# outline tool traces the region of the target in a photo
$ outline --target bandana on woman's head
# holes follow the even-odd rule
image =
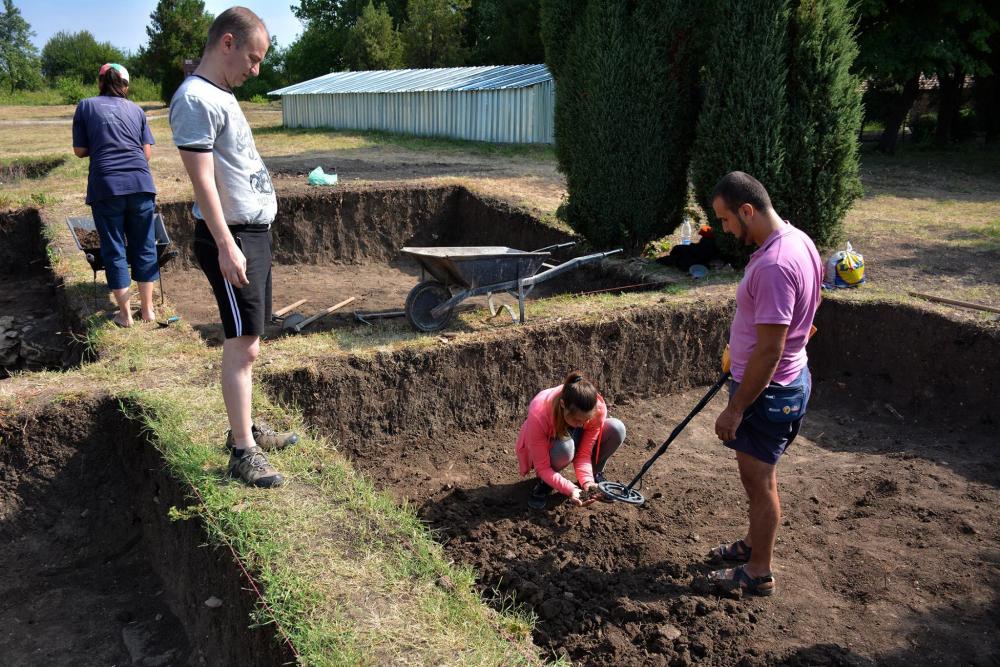
[[[102,65],[99,71],[99,76],[105,75],[109,68],[114,68],[125,82],[129,82],[129,73],[125,67],[116,63],[107,63]]]

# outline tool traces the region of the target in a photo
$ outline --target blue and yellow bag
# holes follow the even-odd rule
[[[829,289],[834,288],[852,288],[866,283],[864,258],[861,254],[854,251],[849,241],[845,250],[835,252],[827,261],[824,287]]]

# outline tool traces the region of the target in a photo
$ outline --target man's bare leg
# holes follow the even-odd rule
[[[232,434],[237,449],[245,449],[255,446],[251,431],[252,367],[260,351],[259,336],[241,336],[225,340],[223,347],[222,372],[222,390]]]
[[[737,459],[741,480],[749,498],[749,527],[745,541],[752,549],[751,556],[744,568],[747,574],[753,577],[762,576],[771,572],[771,562],[776,534],[781,515],[780,500],[777,487],[776,466],[765,463],[744,452],[737,452]]]

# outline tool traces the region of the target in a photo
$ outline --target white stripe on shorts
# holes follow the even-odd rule
[[[234,319],[236,330],[235,334],[237,337],[243,335],[242,328],[242,322],[239,310],[231,283],[223,276],[223,280],[229,300]]]

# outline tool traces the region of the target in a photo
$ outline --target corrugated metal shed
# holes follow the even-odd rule
[[[504,143],[551,143],[553,139],[554,83],[546,65],[500,66],[352,72],[336,72],[271,92],[282,97],[284,125],[288,127],[327,127],[335,129],[373,129],[428,136],[439,136]]]

